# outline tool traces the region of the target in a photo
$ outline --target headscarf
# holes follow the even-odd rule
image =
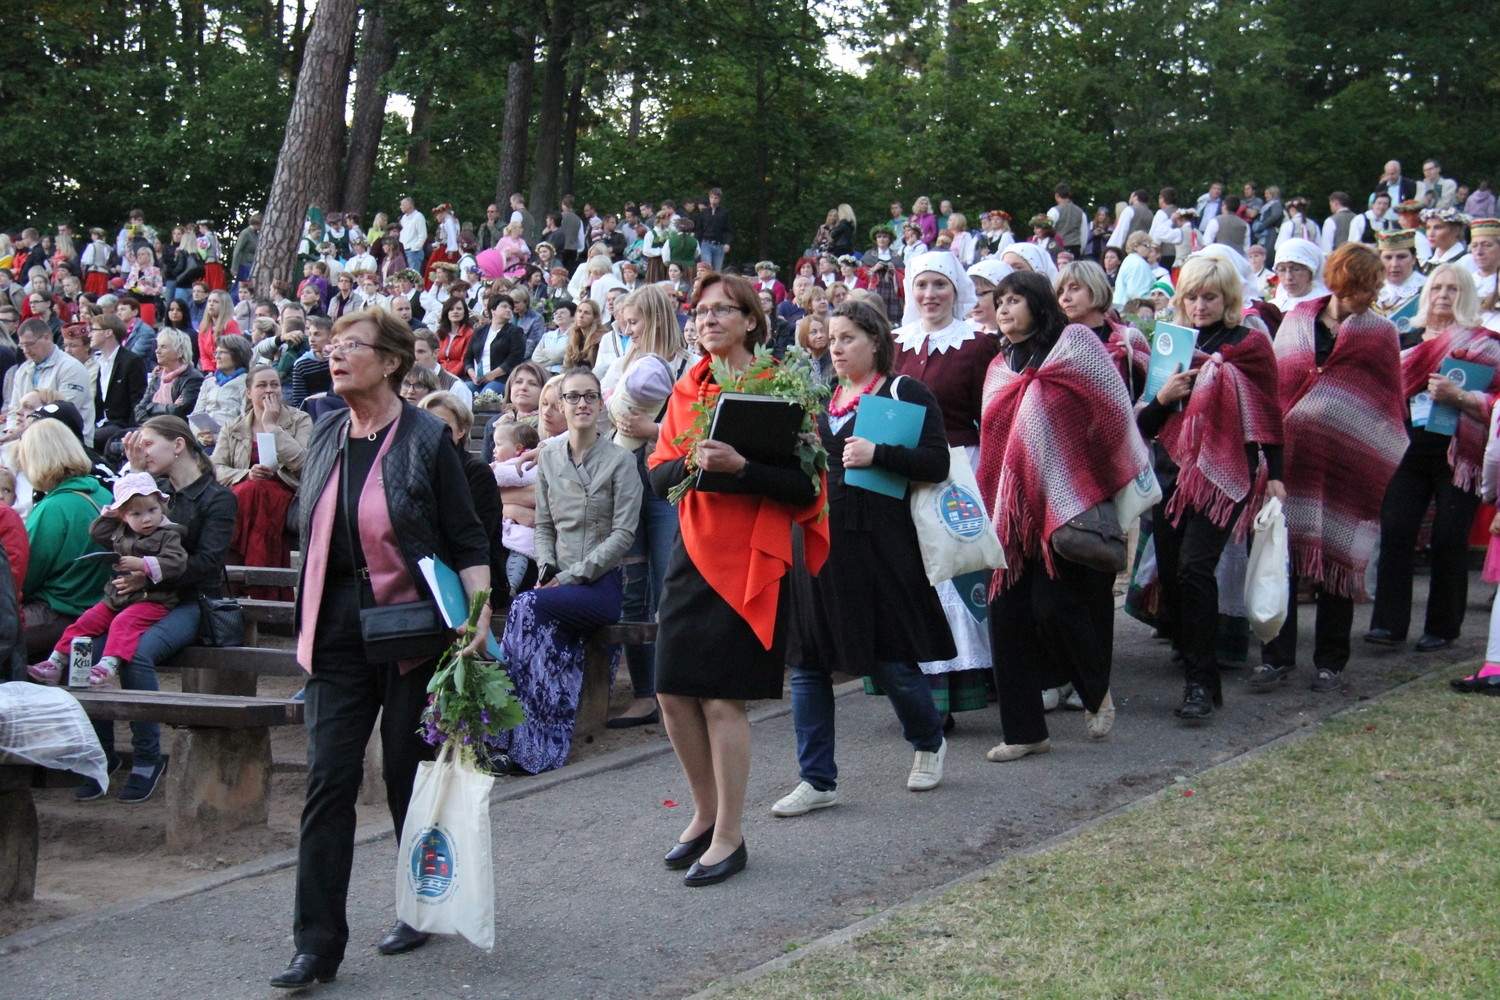
[[[977,302],[977,296],[971,279],[956,256],[947,250],[921,253],[908,262],[904,280],[905,290],[905,307],[902,319],[902,326],[920,323],[920,311],[915,299],[914,288],[916,278],[923,273],[937,273],[948,279],[955,289],[952,319],[956,321],[967,319]]]
[[[997,257],[991,256],[969,267],[966,273],[971,277],[978,277],[988,280],[991,284],[998,285],[1001,280],[1014,271],[1013,267],[1005,263]]]
[[[1033,271],[1045,277],[1051,285],[1055,285],[1059,273],[1055,263],[1049,253],[1038,245],[1024,242],[1018,242],[1004,248],[1000,255],[1013,254],[1027,261]]]
[[[1308,240],[1300,238],[1290,238],[1277,245],[1274,266],[1284,262],[1302,265],[1309,268],[1313,274],[1313,284],[1308,293],[1294,298],[1284,293],[1284,288],[1279,288],[1273,302],[1285,312],[1300,302],[1332,294],[1322,281],[1324,255],[1320,247]]]

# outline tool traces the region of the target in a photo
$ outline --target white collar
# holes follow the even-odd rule
[[[925,340],[929,353],[943,354],[950,349],[956,349],[969,340],[975,339],[976,334],[972,324],[967,320],[955,320],[947,328],[927,334],[922,329],[920,321],[902,326],[896,331],[895,340],[900,348],[914,352],[919,351]]]

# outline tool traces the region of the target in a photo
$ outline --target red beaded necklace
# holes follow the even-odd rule
[[[843,406],[835,405],[831,399],[828,409],[829,417],[840,417],[848,415],[856,410],[863,395],[872,392],[882,376],[878,371],[868,384],[861,389]],[[840,389],[847,388],[841,384]]]

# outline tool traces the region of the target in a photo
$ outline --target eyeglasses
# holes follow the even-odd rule
[[[711,315],[716,318],[723,319],[733,314],[744,314],[745,310],[739,306],[726,304],[719,304],[707,307],[698,307],[689,313],[699,320],[706,319]]]
[[[326,350],[328,354],[344,354],[356,352],[363,349],[374,350],[380,350],[376,345],[368,344],[355,339],[328,343]]]
[[[561,394],[561,399],[569,405],[575,406],[582,402],[586,402],[591,405],[597,404],[602,398],[601,393],[594,391],[580,393],[573,392]]]

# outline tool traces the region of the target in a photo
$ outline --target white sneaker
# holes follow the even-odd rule
[[[1049,752],[1051,748],[1049,738],[1038,742],[1027,744],[1014,744],[1002,743],[990,749],[986,755],[987,759],[993,762],[1006,762],[1016,760],[1028,755],[1043,754]]]
[[[1063,702],[1064,707],[1071,710],[1080,711],[1085,709],[1080,693],[1070,684],[1065,687],[1066,696]]]
[[[1114,722],[1116,713],[1110,692],[1106,693],[1097,712],[1085,712],[1086,725],[1090,736],[1096,739],[1100,739],[1108,735]]]
[[[909,790],[918,791],[929,790],[935,787],[942,781],[943,767],[947,746],[945,738],[939,748],[933,752],[917,751],[908,777],[907,786]]]
[[[835,790],[822,791],[818,790],[805,781],[801,781],[792,792],[775,803],[771,811],[774,816],[786,818],[801,815],[813,810],[825,808],[835,805],[837,801],[837,794]]]
[[[1063,692],[1061,688],[1051,688],[1043,690],[1042,695],[1044,712],[1051,712],[1057,709],[1062,702]]]

